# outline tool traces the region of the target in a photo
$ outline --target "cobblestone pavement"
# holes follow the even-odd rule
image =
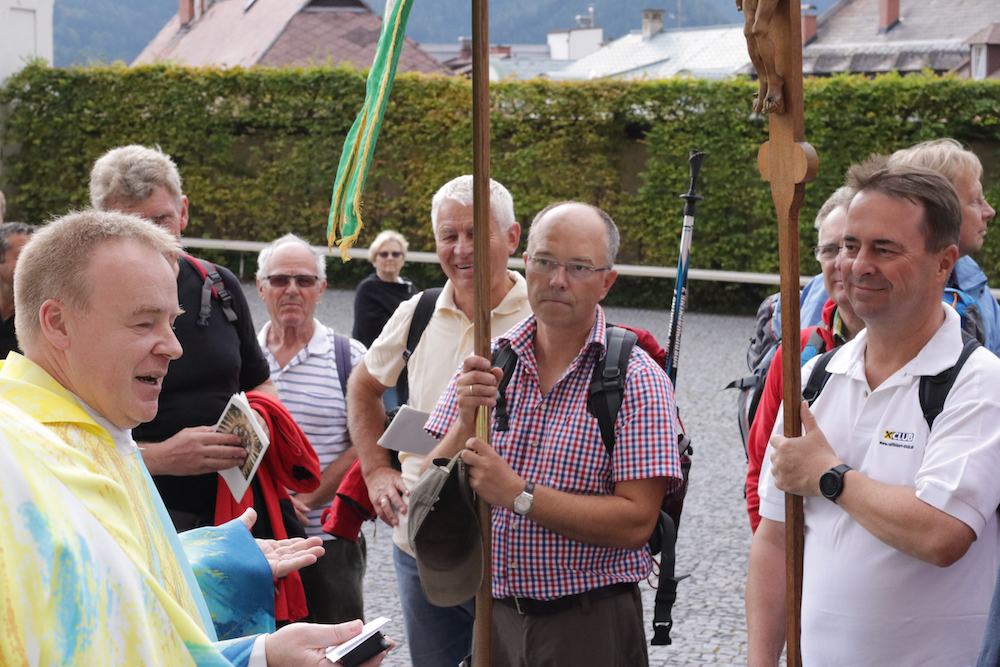
[[[743,597],[751,535],[744,508],[743,487],[746,463],[735,420],[735,392],[722,390],[729,381],[746,374],[745,353],[754,318],[690,313],[685,315],[677,388],[678,403],[687,432],[693,441],[694,452],[689,490],[679,531],[676,572],[691,576],[680,583],[674,612],[673,645],[648,648],[652,667],[746,664],[746,638]],[[383,663],[388,667],[405,667],[409,664],[392,560],[391,532],[386,525],[368,523],[363,530],[368,541],[369,564],[365,580],[365,606],[367,619],[385,615],[393,620],[387,632],[398,644]],[[353,291],[328,290],[317,312],[318,319],[342,332],[350,332],[353,319]],[[607,308],[608,321],[649,329],[661,343],[665,341],[669,315],[666,311]],[[267,320],[267,313],[251,286],[246,291],[258,328]],[[651,636],[651,622],[655,590],[642,583],[647,636]]]

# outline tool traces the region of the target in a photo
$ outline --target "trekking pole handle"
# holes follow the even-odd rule
[[[696,194],[696,185],[702,164],[706,155],[703,151],[691,150],[689,157],[689,168],[690,180],[689,191],[685,194],[679,196],[686,201],[684,209],[684,216],[694,216],[697,202],[703,200],[702,196]]]

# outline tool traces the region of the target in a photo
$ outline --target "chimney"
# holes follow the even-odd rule
[[[891,30],[899,21],[899,14],[900,0],[879,0],[879,25],[878,34],[885,34]]]
[[[642,34],[644,39],[648,39],[662,31],[663,27],[663,23],[664,9],[644,9],[642,21]]]
[[[801,7],[801,35],[802,45],[804,46],[814,39],[817,31],[817,10],[816,6],[803,4]]]
[[[194,17],[194,0],[179,0],[179,5],[178,9],[179,21],[182,26],[190,22]]]
[[[462,59],[472,59],[472,37],[459,37],[460,49],[460,53],[459,57]]]

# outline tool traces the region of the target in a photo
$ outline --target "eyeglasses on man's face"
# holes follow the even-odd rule
[[[403,256],[403,253],[400,251],[380,251],[376,253],[379,258],[385,259],[391,256],[393,258],[399,258]]]
[[[839,244],[826,244],[813,247],[813,252],[816,259],[822,262],[835,260],[843,246]]]
[[[293,279],[299,288],[310,288],[316,285],[319,277],[315,275],[301,274],[292,275],[282,274],[275,274],[264,277],[264,279],[269,281],[273,288],[283,288],[288,286]]]
[[[589,278],[596,273],[609,270],[609,267],[603,267],[599,268],[591,266],[587,264],[572,262],[568,263],[560,263],[550,259],[534,257],[528,255],[526,264],[529,269],[536,273],[544,275],[552,275],[561,267],[565,268],[567,274],[571,279],[578,280],[584,280]]]

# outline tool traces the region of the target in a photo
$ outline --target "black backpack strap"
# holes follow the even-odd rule
[[[204,280],[201,292],[201,301],[197,325],[202,326],[208,326],[211,309],[210,297],[214,296],[219,299],[221,307],[229,323],[235,323],[238,318],[232,306],[233,302],[232,296],[226,287],[220,274],[212,264],[184,253],[180,253],[179,257],[184,258]]]
[[[587,399],[588,411],[597,419],[604,444],[610,457],[615,445],[614,425],[623,400],[624,388],[627,368],[632,349],[638,338],[634,332],[620,327],[608,326],[606,330],[606,354],[602,359],[598,359],[595,365]]]
[[[936,418],[942,411],[945,401],[961,370],[965,363],[974,351],[982,345],[971,334],[963,330],[964,347],[954,366],[934,376],[921,376],[919,390],[919,399],[923,414],[930,430]]]
[[[502,368],[503,375],[498,386],[497,402],[494,411],[495,431],[509,431],[507,407],[506,391],[518,361],[518,357],[511,347],[508,341],[502,341],[500,346],[496,349],[492,356],[492,366]]]
[[[803,398],[808,404],[811,407],[822,391],[830,377],[831,373],[827,372],[826,369],[833,356],[838,352],[836,348],[822,354],[818,359],[816,364],[811,372],[806,384],[802,392]]]
[[[334,344],[335,362],[337,366],[338,377],[345,400],[346,401],[347,388],[349,376],[352,370],[351,361],[351,347],[350,338],[342,334],[334,333]]]
[[[420,340],[434,312],[436,301],[443,288],[433,288],[422,291],[408,330],[406,346],[402,355],[404,363],[404,367],[399,376],[396,383],[398,402],[400,406],[408,402],[408,361]]]

